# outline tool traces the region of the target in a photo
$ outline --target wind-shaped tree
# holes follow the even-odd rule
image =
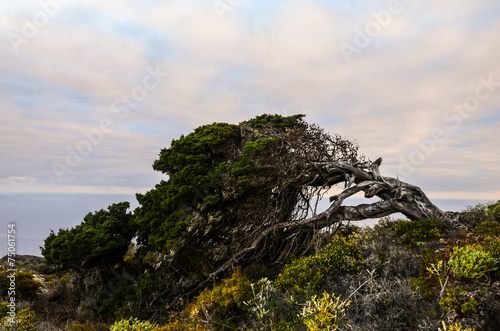
[[[135,220],[139,229],[139,242],[165,254],[164,264],[168,270],[185,280],[182,292],[197,284],[201,286],[236,263],[245,265],[254,262],[265,264],[278,262],[291,254],[300,255],[311,251],[314,236],[320,229],[338,224],[344,220],[353,221],[386,216],[399,211],[412,220],[436,218],[451,222],[440,209],[433,205],[419,188],[392,178],[380,176],[379,167],[382,162],[380,158],[373,162],[358,154],[358,145],[337,135],[330,135],[316,125],[307,123],[301,115],[285,117],[278,115],[263,115],[236,125],[219,123],[202,126],[172,142],[170,147],[162,150],[152,168],[169,176],[146,194],[136,196],[141,206],[135,210]],[[381,201],[355,206],[342,206],[345,199],[362,190],[366,197],[378,196]],[[317,213],[317,198],[322,197],[334,186],[345,186],[341,193],[330,198],[331,204],[327,210]]]

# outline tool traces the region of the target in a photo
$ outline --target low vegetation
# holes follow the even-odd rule
[[[318,241],[325,244],[314,253],[298,258],[291,258],[279,268],[272,266],[242,266],[211,284],[192,298],[163,306],[152,306],[148,316],[140,315],[134,306],[141,292],[148,291],[148,295],[158,295],[165,278],[145,279],[134,279],[134,267],[140,265],[154,269],[162,257],[152,253],[146,254],[137,248],[129,249],[125,259],[113,268],[118,279],[107,284],[108,295],[100,301],[101,306],[109,305],[106,311],[85,311],[81,279],[76,275],[33,262],[28,271],[18,271],[20,300],[17,310],[18,325],[14,326],[9,324],[7,302],[0,303],[0,330],[201,330],[438,330],[496,330],[500,322],[500,276],[498,269],[500,262],[500,239],[493,226],[483,223],[492,222],[485,213],[485,220],[477,222],[473,231],[459,230],[449,231],[435,220],[417,222],[383,219],[373,228],[363,228],[347,225],[334,234],[322,234]],[[112,275],[114,271],[104,271],[93,276]],[[2,281],[0,288],[5,299],[6,284]],[[3,280],[7,272],[3,266],[0,271]],[[120,268],[126,268],[129,278]]]

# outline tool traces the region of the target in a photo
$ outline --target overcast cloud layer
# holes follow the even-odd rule
[[[215,122],[237,123],[263,113],[306,114],[306,120],[359,143],[361,152],[372,159],[383,157],[382,174],[399,177],[420,186],[434,198],[500,200],[500,37],[500,3],[496,1],[265,1],[261,0],[135,1],[128,0],[84,1],[56,0],[35,1],[3,0],[0,5],[0,131],[0,192],[114,193],[144,192],[165,177],[152,170],[151,165],[161,148],[200,125]]]

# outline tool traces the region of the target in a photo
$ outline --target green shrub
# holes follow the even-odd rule
[[[441,236],[441,232],[445,229],[445,225],[441,222],[435,219],[431,219],[418,221],[409,221],[403,220],[389,221],[384,219],[380,221],[377,226],[379,229],[388,228],[396,234],[403,237],[403,243],[409,247],[415,247],[424,242],[440,240]]]
[[[499,258],[500,256],[500,241],[498,238],[486,237],[483,241],[483,246],[486,252],[490,253],[493,257]]]
[[[191,321],[193,326],[199,326],[202,319],[206,320],[208,315],[213,322],[217,323],[222,320],[227,321],[246,313],[247,307],[244,303],[252,298],[252,292],[251,283],[248,278],[244,275],[240,267],[232,274],[230,278],[223,279],[220,284],[212,286],[213,288],[207,288],[198,295],[183,311],[182,315]]]
[[[5,331],[35,331],[35,314],[30,308],[26,308],[16,312],[15,322],[13,324],[10,315],[0,316],[0,330]],[[6,314],[7,303],[0,303],[0,311]]]
[[[275,281],[275,286],[281,291],[290,291],[299,294],[304,294],[304,290],[309,289],[316,289],[322,284],[326,276],[335,271],[348,273],[360,271],[363,265],[363,257],[361,251],[357,249],[353,240],[341,237],[337,237],[329,244],[315,255],[310,256],[298,259],[286,266]]]
[[[480,235],[496,235],[496,236],[500,235],[500,225],[498,222],[494,221],[485,221],[487,222],[480,223],[475,227],[474,232],[475,234]]]
[[[481,203],[474,206],[468,206],[465,211],[460,212],[459,217],[460,221],[474,227],[478,224],[487,221],[492,221],[496,218],[490,213],[488,213],[488,209],[491,203],[487,204],[481,204]]]
[[[461,323],[450,324],[447,326],[444,321],[442,322],[443,328],[444,329],[438,328],[438,331],[475,331],[475,328],[470,328],[468,327],[464,329],[462,329],[463,327]]]
[[[303,318],[303,322],[308,328],[308,330],[337,330],[340,328],[348,327],[346,320],[346,310],[352,301],[342,301],[340,296],[336,297],[324,292],[322,298],[318,299],[315,295],[304,306],[301,316]]]
[[[460,286],[455,286],[457,287],[448,288],[444,296],[439,303],[441,307],[445,313],[453,309],[459,316],[464,317],[468,317],[472,314],[477,312],[478,302],[473,298],[467,297],[467,290]]]
[[[469,245],[462,247],[455,247],[451,255],[448,265],[455,276],[469,278],[481,278],[488,272],[498,270],[497,266],[498,260],[496,259],[479,244],[475,244],[473,245]]]
[[[34,279],[34,277],[32,273],[24,271],[15,271],[16,295],[17,299],[31,299],[35,298],[39,290],[42,286],[42,283]],[[0,293],[7,293],[10,285],[10,280],[6,277],[11,274],[5,270],[6,271],[0,271]]]
[[[486,214],[489,216],[494,217],[496,220],[500,220],[500,201],[499,201],[495,203],[488,203],[487,206]]]
[[[154,324],[152,324],[148,321],[141,321],[136,318],[132,318],[128,319],[124,319],[117,321],[110,327],[110,331],[157,331],[158,327]]]

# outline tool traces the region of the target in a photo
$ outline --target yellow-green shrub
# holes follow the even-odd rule
[[[326,276],[334,271],[347,273],[360,271],[363,265],[363,257],[361,251],[356,248],[354,240],[348,239],[341,237],[337,237],[329,244],[315,255],[310,256],[298,259],[286,266],[275,281],[275,286],[281,291],[291,291],[300,294],[306,289],[316,289],[322,284]]]
[[[462,329],[463,327],[461,323],[450,324],[447,326],[444,321],[442,322],[443,328],[444,329],[438,328],[439,331],[475,331],[475,328],[470,328],[468,327],[464,329]]]
[[[497,270],[498,259],[496,259],[479,244],[472,245],[468,245],[463,247],[455,247],[451,255],[448,265],[455,276],[469,278],[481,278],[488,272]]]
[[[35,323],[35,314],[30,308],[26,308],[16,312],[15,323],[11,323],[10,315],[6,315],[2,316],[0,314],[0,330],[5,331],[35,331],[34,321]],[[7,303],[0,303],[0,311],[4,314],[6,314]]]
[[[315,295],[304,306],[301,316],[303,318],[303,322],[308,328],[308,330],[337,330],[342,327],[348,327],[346,320],[346,308],[350,305],[351,301],[342,301],[340,296],[337,297],[324,292],[322,298],[318,299]]]
[[[110,327],[110,331],[157,331],[158,327],[154,324],[152,324],[148,321],[141,321],[136,318],[131,318],[129,319],[122,319],[118,321],[117,321]]]
[[[38,291],[42,287],[42,283],[34,279],[34,277],[32,273],[24,271],[15,271],[16,295],[17,299],[31,299],[35,298]],[[10,281],[7,277],[10,273],[6,271],[0,271],[0,292],[4,292],[6,293],[9,287]]]
[[[198,320],[205,319],[207,314],[215,321],[225,319],[230,319],[244,312],[247,308],[243,302],[252,298],[251,282],[243,273],[239,267],[230,277],[222,280],[220,284],[214,285],[212,289],[208,288],[201,292],[183,311],[183,315],[192,321],[194,326],[198,325]]]
[[[500,235],[500,225],[498,222],[492,221],[487,221],[485,222],[480,223],[474,228],[474,233],[478,235]]]
[[[483,241],[483,245],[484,249],[494,257],[500,258],[500,241],[498,238],[486,237]]]

